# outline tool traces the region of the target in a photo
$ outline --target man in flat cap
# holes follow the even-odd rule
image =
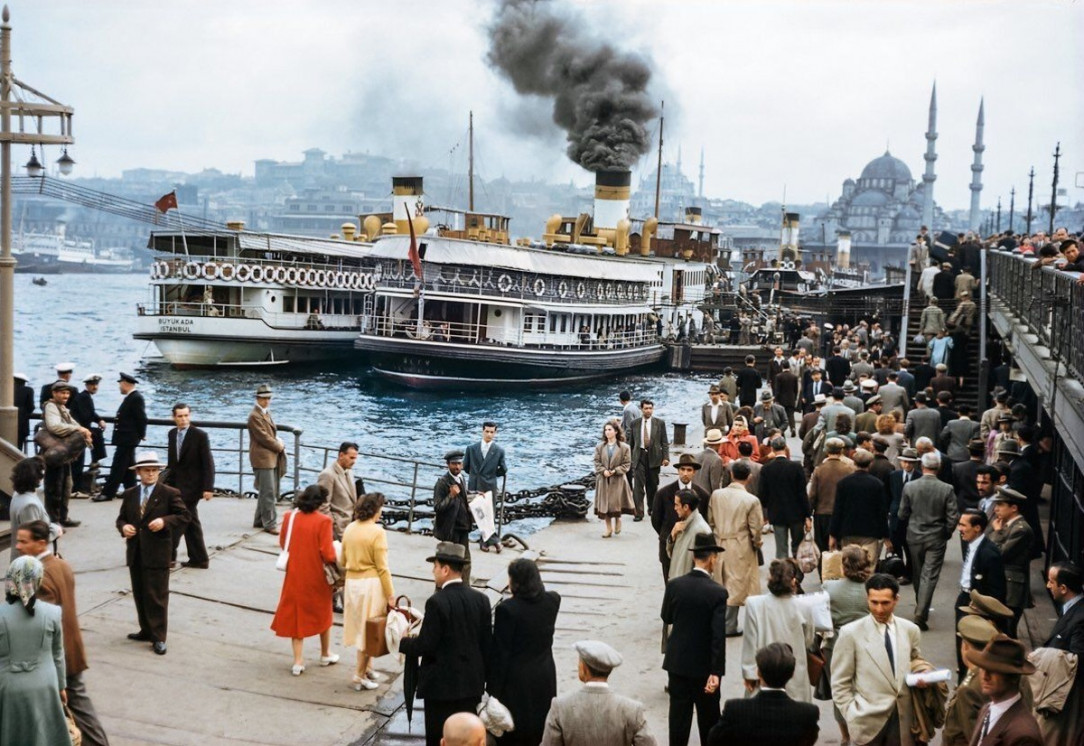
[[[62,381],[70,384],[74,369],[74,364],[70,362],[61,362],[56,364],[55,370],[56,374],[55,379],[42,385],[38,400],[39,405],[44,412],[44,404],[52,398],[52,388],[54,381]]]
[[[981,651],[969,650],[964,657],[968,664],[980,669],[980,684],[983,695],[989,699],[979,712],[970,744],[977,746],[1039,746],[1044,743],[1038,724],[1021,696],[1022,677],[1035,673],[1036,667],[1026,658],[1026,650],[1023,644],[1005,635],[996,635]]]
[[[1005,604],[1013,611],[1013,617],[1005,629],[1012,638],[1017,637],[1016,629],[1024,608],[1031,602],[1030,580],[1030,561],[1031,548],[1034,537],[1031,527],[1021,514],[1022,507],[1027,499],[1023,493],[1002,486],[993,497],[995,518],[990,524],[987,530],[988,539],[1000,549],[1005,570],[1006,586]]]
[[[573,645],[579,655],[578,678],[584,685],[580,690],[554,698],[547,716],[542,746],[654,746],[657,742],[647,729],[644,704],[612,692],[607,682],[612,670],[622,664],[622,657],[614,648],[601,641],[582,641]]]
[[[968,666],[965,675],[953,692],[947,703],[944,729],[942,733],[942,746],[968,746],[976,725],[978,714],[986,700],[981,689],[981,672],[973,666]],[[977,615],[966,615],[959,619],[957,626],[957,636],[959,640],[959,650],[968,652],[981,651],[999,632],[992,622]]]
[[[666,586],[661,612],[662,623],[672,626],[662,668],[668,672],[669,712],[669,745],[688,745],[694,706],[696,710],[700,744],[706,744],[708,733],[719,719],[720,705],[720,681],[725,672],[726,638],[727,590],[714,580],[715,566],[724,548],[718,545],[713,534],[698,534],[689,550],[693,558],[693,569],[685,575],[672,579]]]
[[[441,541],[457,544],[463,548],[465,560],[462,570],[463,582],[469,586],[471,565],[469,534],[475,525],[467,497],[468,492],[466,479],[462,471],[464,451],[456,449],[447,452],[444,457],[448,470],[435,482],[433,494],[434,516],[433,531],[434,537]]]
[[[489,600],[484,594],[466,586],[462,573],[468,559],[463,545],[442,540],[427,561],[432,563],[432,574],[438,590],[426,600],[425,621],[417,638],[403,638],[399,646],[402,654],[421,658],[418,679],[417,696],[425,701],[426,746],[440,746],[444,722],[455,713],[464,712],[474,713],[484,691],[491,644],[491,612]]]
[[[260,528],[271,534],[279,534],[276,506],[280,491],[280,479],[285,470],[285,444],[277,435],[277,427],[272,418],[270,410],[273,392],[269,384],[262,384],[257,388],[255,404],[247,419],[247,428],[249,436],[249,457],[258,493],[253,524],[253,528]]]
[[[63,452],[63,456],[56,459],[45,459],[44,487],[45,505],[52,522],[58,523],[65,528],[79,526],[80,522],[69,517],[68,507],[72,489],[71,462],[75,458],[82,458],[84,448],[91,444],[91,432],[77,423],[67,407],[70,397],[74,392],[74,386],[62,380],[57,380],[52,386],[52,396],[43,406],[43,426],[48,433],[59,439],[71,439],[77,444],[82,436],[82,444],[58,450]]]
[[[71,414],[81,426],[91,431],[92,445],[88,449],[92,466],[105,457],[104,432],[106,423],[102,417],[97,413],[93,397],[97,393],[102,377],[96,374],[90,374],[83,379],[84,390],[73,395],[69,403]],[[83,457],[78,457],[72,464],[73,491],[90,493],[93,486],[83,485],[83,478],[85,461]]]
[[[116,414],[111,442],[114,447],[114,451],[109,474],[100,495],[93,499],[97,502],[112,500],[122,484],[126,489],[134,486],[136,479],[131,467],[135,459],[135,450],[146,436],[147,418],[143,396],[136,388],[138,381],[135,377],[122,371],[118,379],[118,387],[123,398]]]

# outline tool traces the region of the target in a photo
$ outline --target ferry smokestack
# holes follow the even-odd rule
[[[779,253],[779,260],[782,262],[794,262],[798,260],[799,256],[798,248],[800,215],[797,213],[788,213],[784,213]]]
[[[842,230],[838,232],[837,251],[836,259],[838,268],[843,269],[848,269],[852,242],[852,237],[849,231]]]
[[[409,234],[409,227],[407,219],[408,215],[413,219],[415,233],[424,233],[426,228],[419,228],[419,220],[424,204],[423,178],[415,176],[392,176],[393,194],[393,220],[396,226],[396,232],[400,234]]]
[[[697,225],[702,224],[702,208],[695,206],[690,206],[685,208],[685,223]]]
[[[594,227],[596,231],[600,229],[617,229],[619,221],[628,219],[630,206],[630,194],[631,174],[630,170],[601,170],[596,172],[595,178]]]

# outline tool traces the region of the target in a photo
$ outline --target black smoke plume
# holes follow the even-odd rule
[[[494,21],[490,27],[490,46],[488,58],[511,82],[518,93],[544,96],[553,100],[553,121],[567,132],[569,158],[590,171],[631,168],[636,159],[651,149],[645,124],[658,113],[645,91],[652,73],[645,60],[636,55],[618,50],[584,30],[580,19],[562,12],[559,3],[552,0],[500,0]]]

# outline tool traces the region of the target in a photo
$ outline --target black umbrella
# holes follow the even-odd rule
[[[419,669],[419,658],[411,652],[407,652],[405,659],[403,675],[403,683],[404,699],[408,723],[408,733],[410,730],[415,696],[417,688]]]

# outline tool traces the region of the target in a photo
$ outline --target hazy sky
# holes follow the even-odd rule
[[[981,96],[986,101],[984,207],[992,207],[1000,194],[1007,212],[1010,187],[1016,186],[1018,210],[1026,203],[1028,168],[1035,165],[1037,192],[1048,202],[1054,144],[1062,141],[1062,180],[1073,202],[1084,198],[1084,132],[1084,2],[941,0],[897,2],[562,0],[586,30],[650,59],[653,96],[666,99],[665,157],[672,161],[681,143],[685,173],[695,181],[701,146],[706,154],[705,194],[759,202],[787,197],[793,203],[837,198],[842,181],[889,147],[920,179],[931,83],[938,81],[937,202],[948,209],[967,207],[975,120]],[[521,97],[486,63],[487,23],[494,5],[484,1],[236,0],[151,2],[147,0],[11,0],[14,72],[18,78],[76,109],[74,156],[80,176],[112,176],[136,166],[193,171],[208,167],[251,175],[255,159],[299,160],[303,149],[319,146],[330,153],[369,152],[463,170],[467,112],[475,111],[477,163],[483,177],[592,180],[564,156],[564,134],[552,124],[546,102]],[[16,147],[14,163],[28,158]],[[652,167],[653,153],[639,166]]]

